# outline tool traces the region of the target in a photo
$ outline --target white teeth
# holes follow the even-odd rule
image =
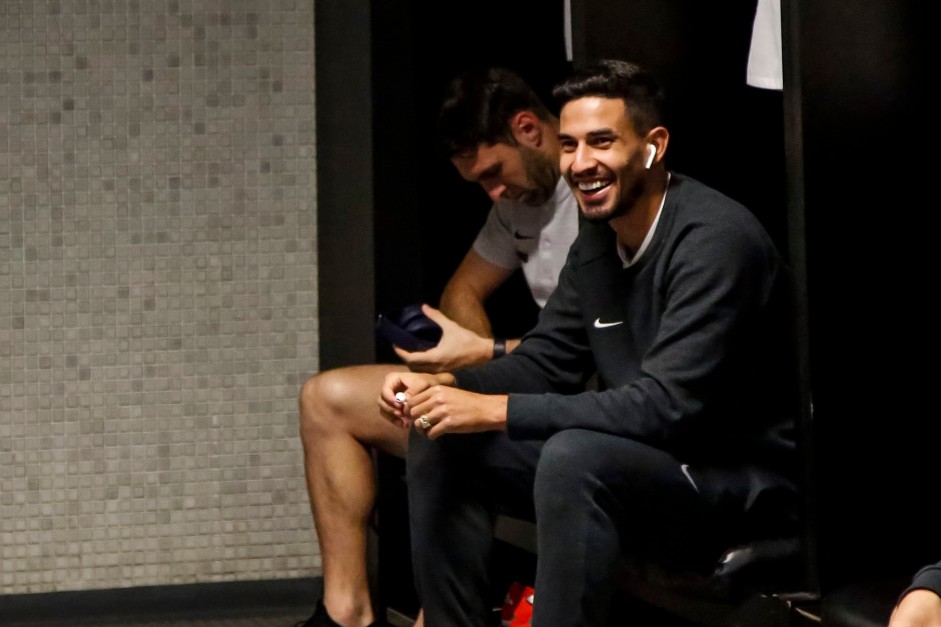
[[[585,192],[590,192],[605,187],[608,183],[604,181],[592,181],[590,182],[579,182],[578,185],[579,190]]]

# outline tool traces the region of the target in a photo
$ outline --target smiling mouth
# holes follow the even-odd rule
[[[588,181],[578,182],[577,185],[579,191],[586,195],[593,195],[607,188],[612,183],[609,181],[595,180],[597,181]]]

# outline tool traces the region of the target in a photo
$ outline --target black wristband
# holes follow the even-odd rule
[[[494,338],[493,343],[493,359],[501,357],[507,354],[506,347],[506,339],[502,338]]]

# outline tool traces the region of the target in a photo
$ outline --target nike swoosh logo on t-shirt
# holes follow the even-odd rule
[[[623,321],[606,322],[602,322],[600,318],[597,318],[594,322],[594,328],[601,329],[616,326],[623,324]]]

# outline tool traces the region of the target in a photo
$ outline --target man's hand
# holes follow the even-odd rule
[[[941,598],[931,590],[917,589],[906,594],[892,613],[888,627],[941,627]]]
[[[468,366],[485,363],[493,357],[493,339],[485,338],[457,324],[438,310],[426,304],[422,306],[424,314],[442,327],[442,336],[437,346],[425,351],[410,352],[397,347],[393,347],[396,353],[413,372],[440,373]]]
[[[470,433],[506,430],[507,395],[490,395],[474,393],[445,385],[436,385],[427,387],[419,393],[412,389],[407,401],[415,429],[420,429],[431,439],[452,433]]]
[[[401,372],[394,372],[386,375],[380,394],[378,404],[381,415],[395,425],[405,429],[409,427],[413,419],[409,400],[413,395],[423,391],[434,385],[442,384],[447,385],[453,383],[454,378],[447,374],[436,375],[423,373]]]

